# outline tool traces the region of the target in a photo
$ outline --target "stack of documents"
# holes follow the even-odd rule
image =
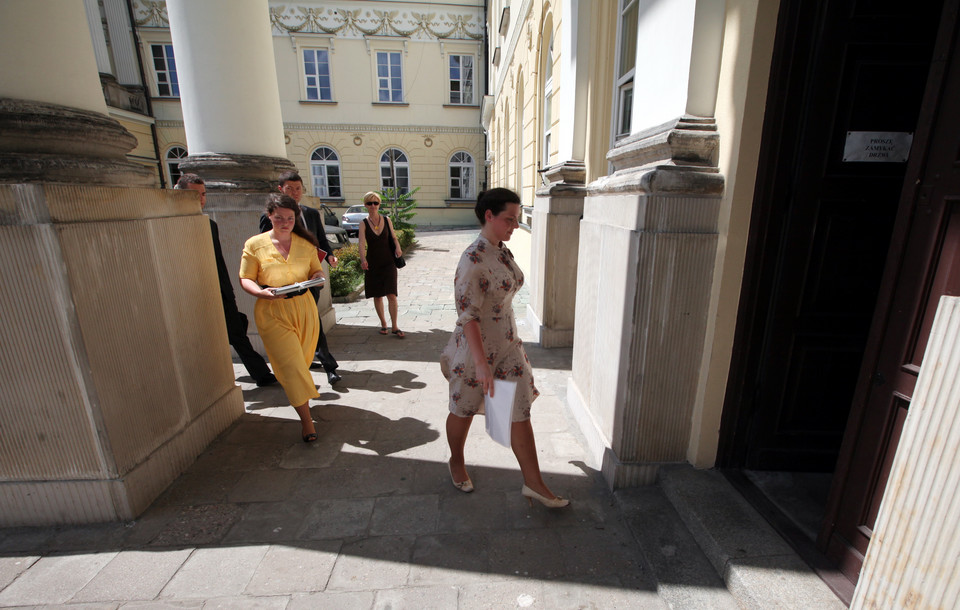
[[[511,447],[511,436],[512,414],[515,395],[518,382],[496,379],[493,386],[494,396],[484,395],[484,403],[486,430],[489,436],[496,442],[506,447]]]
[[[280,287],[274,288],[272,290],[276,295],[280,296],[295,292],[299,292],[312,287],[322,285],[326,282],[324,277],[319,277],[319,278],[307,280]]]

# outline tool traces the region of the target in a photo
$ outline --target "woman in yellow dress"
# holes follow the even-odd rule
[[[272,289],[297,282],[324,276],[318,252],[319,245],[316,239],[302,224],[299,205],[290,196],[275,193],[269,196],[266,213],[272,224],[272,229],[247,240],[244,246],[239,274],[242,288],[257,299],[255,307],[255,321],[274,372],[301,420],[303,442],[314,442],[318,437],[309,410],[309,399],[320,397],[309,369],[315,352],[319,335],[318,313],[315,302],[308,290],[290,295],[277,296]]]

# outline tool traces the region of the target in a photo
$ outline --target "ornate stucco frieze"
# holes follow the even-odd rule
[[[332,4],[303,3],[299,4],[271,4],[269,8],[271,23],[275,33],[284,34],[313,33],[331,35],[344,38],[361,38],[365,36],[388,36],[418,39],[455,40],[481,40],[483,27],[479,14],[444,12],[421,13],[414,10],[382,10],[375,8],[357,8],[349,3]],[[137,26],[147,28],[169,28],[165,0],[134,0],[134,14]]]
[[[133,9],[136,26],[141,27],[169,28],[169,23],[167,13],[165,0],[134,0],[133,5]]]

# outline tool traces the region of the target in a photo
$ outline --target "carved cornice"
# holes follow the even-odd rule
[[[423,13],[404,10],[385,10],[322,6],[311,6],[305,3],[296,5],[276,4],[269,7],[271,24],[275,33],[280,34],[316,33],[348,38],[361,38],[367,36],[382,36],[421,39],[481,41],[483,37],[483,26],[479,14],[440,12]],[[165,0],[134,0],[134,13],[137,26],[145,28],[169,28]]]

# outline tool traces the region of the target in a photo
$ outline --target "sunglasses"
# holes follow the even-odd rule
[[[374,201],[370,202],[364,202],[364,205],[369,206],[375,206],[380,205],[380,202]]]

